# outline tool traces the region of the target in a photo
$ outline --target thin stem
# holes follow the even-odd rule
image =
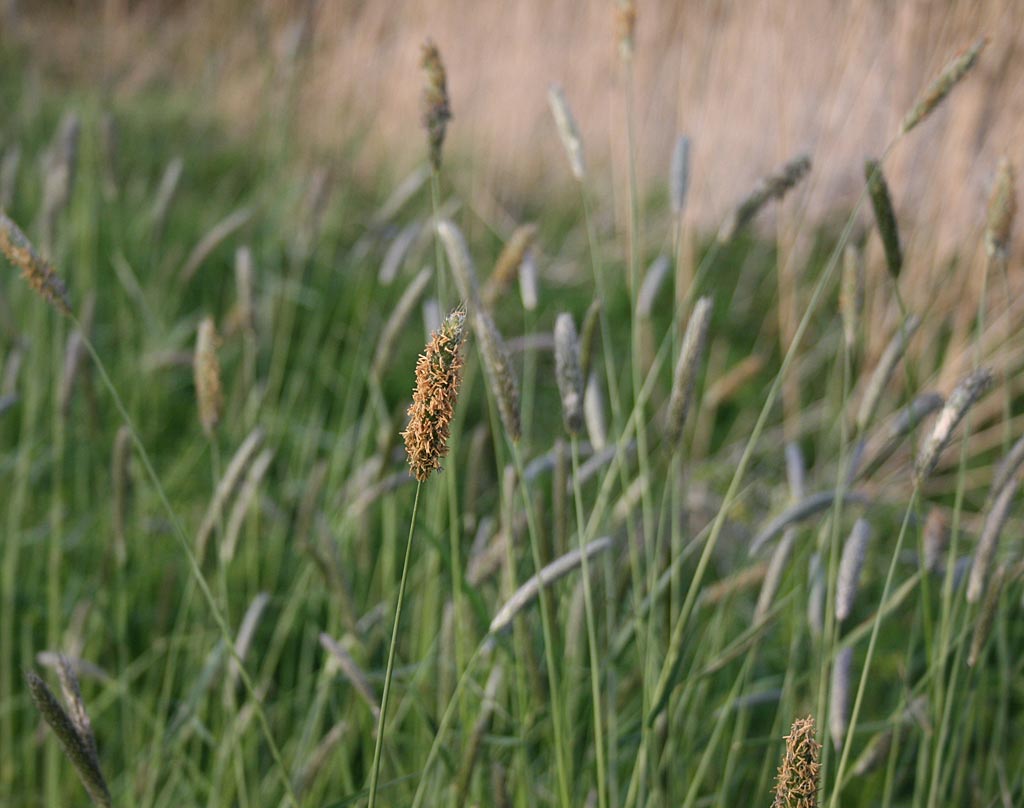
[[[422,483],[417,482],[409,530],[406,545],[390,645],[382,694],[380,716],[378,722],[369,789],[368,808],[372,808],[376,803],[384,728],[393,675],[393,669],[398,635],[407,581],[411,550]]]

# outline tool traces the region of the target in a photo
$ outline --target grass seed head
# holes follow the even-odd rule
[[[557,84],[551,84],[548,92],[549,102],[559,135],[569,160],[572,173],[576,180],[582,182],[586,176],[586,170],[582,140],[571,109],[566,98],[563,88]]]
[[[37,252],[23,232],[7,215],[0,210],[0,250],[12,264],[20,269],[23,277],[38,295],[62,314],[71,315],[70,300],[65,285],[50,263]]]
[[[819,754],[821,746],[815,739],[814,721],[812,716],[793,722],[790,735],[785,736],[786,746],[784,758],[778,770],[774,808],[816,808],[818,802]]]
[[[980,368],[967,376],[959,383],[950,395],[920,451],[915,466],[915,472],[919,481],[926,479],[934,470],[938,463],[941,454],[948,444],[955,429],[972,405],[992,386],[994,379],[992,371],[987,368]]]
[[[207,437],[211,439],[223,412],[223,395],[220,368],[217,353],[218,337],[213,319],[207,315],[201,322],[198,329],[194,361],[194,378],[200,422]]]
[[[928,86],[914,106],[906,115],[901,126],[901,134],[908,132],[933,112],[936,107],[946,98],[958,82],[963,79],[976,63],[981,52],[988,43],[987,37],[983,37],[970,48],[957,55],[949,62],[938,77]]]
[[[416,365],[416,386],[408,413],[410,419],[406,430],[402,433],[412,475],[421,482],[426,481],[433,471],[440,469],[442,458],[447,455],[450,424],[459,389],[463,361],[461,352],[465,335],[465,311],[456,308],[444,321],[440,329],[435,331]]]
[[[439,50],[433,40],[428,39],[422,47],[421,66],[426,75],[426,82],[423,93],[422,110],[422,122],[427,134],[430,153],[430,160],[434,170],[440,170],[442,159],[442,151],[447,125],[452,116],[447,86],[446,72]]]
[[[567,431],[572,435],[578,435],[583,425],[583,377],[580,364],[579,343],[576,329],[571,314],[562,313],[557,316],[554,332],[556,371],[556,379],[561,397],[563,417]]]
[[[883,245],[888,269],[893,278],[897,279],[902,268],[903,258],[897,223],[889,189],[878,161],[870,160],[865,163],[865,174],[870,200]]]

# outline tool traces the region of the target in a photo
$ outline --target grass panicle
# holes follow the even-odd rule
[[[412,403],[408,411],[409,421],[406,429],[402,432],[411,473],[420,482],[426,481],[433,472],[441,468],[441,461],[448,453],[449,431],[459,390],[463,363],[462,350],[465,339],[465,311],[457,309],[447,316],[440,329],[434,333],[416,364],[416,382]]]
[[[193,366],[195,389],[200,423],[207,438],[212,440],[223,413],[224,400],[219,359],[217,355],[219,337],[212,317],[206,315],[198,326]]]
[[[813,716],[794,721],[789,735],[785,736],[786,747],[782,762],[777,771],[775,794],[773,808],[818,808],[818,783],[820,772],[819,756],[821,747],[815,738],[815,730]]]
[[[861,574],[871,536],[871,528],[866,519],[859,518],[855,523],[843,547],[838,573],[835,609],[836,619],[841,622],[845,620],[851,615],[859,587]]]
[[[557,316],[554,330],[556,382],[561,396],[563,420],[568,433],[573,436],[578,435],[583,425],[583,380],[579,354],[579,341],[572,315],[563,312]]]
[[[992,387],[994,380],[993,372],[987,368],[980,368],[967,375],[954,389],[947,400],[936,421],[922,445],[915,464],[915,473],[919,481],[927,479],[934,471],[944,450],[948,445],[956,428],[971,407]]]
[[[433,40],[429,39],[422,45],[421,56],[421,65],[426,77],[423,93],[422,106],[422,123],[427,133],[430,163],[435,171],[440,170],[442,159],[442,151],[448,123],[453,118],[447,86],[447,74],[438,48]]]
[[[985,234],[985,247],[989,257],[1005,263],[1009,258],[1013,223],[1017,209],[1014,169],[1008,158],[1004,157],[1000,162],[994,186],[990,197]]]
[[[111,798],[95,749],[95,742],[89,728],[89,738],[84,737],[72,714],[79,716],[85,712],[77,692],[77,681],[71,672],[69,686],[73,681],[72,694],[79,702],[71,707],[72,716],[59,702],[45,682],[34,672],[30,671],[25,674],[31,698],[37,710],[57,738],[65,755],[74,768],[93,803],[104,808],[111,806]],[[70,670],[66,663],[61,663],[62,686]]]
[[[688,413],[691,407],[695,388],[704,358],[714,301],[709,297],[702,297],[696,303],[687,326],[679,356],[674,371],[668,407],[666,435],[670,447],[677,447],[683,432]]]
[[[561,85],[553,84],[549,87],[548,94],[549,104],[553,115],[558,133],[568,158],[573,176],[579,182],[583,182],[586,178],[587,173],[582,140],[573,114]]]
[[[959,54],[950,61],[936,79],[927,87],[913,107],[903,119],[900,129],[901,134],[906,134],[932,113],[974,66],[988,41],[988,37],[983,37],[972,46]]]
[[[670,167],[669,183],[672,212],[677,216],[681,215],[685,209],[690,183],[690,165],[691,139],[685,135],[681,135],[677,139],[673,150]]]
[[[748,225],[767,203],[781,199],[801,182],[811,169],[811,161],[808,155],[800,155],[783,166],[780,170],[761,179],[748,196],[737,205],[722,224],[718,234],[718,242],[727,242]]]
[[[865,174],[868,192],[875,220],[882,243],[889,272],[894,280],[898,279],[903,266],[903,255],[897,222],[890,192],[879,162],[870,160],[865,163]]]
[[[24,233],[4,212],[0,210],[0,250],[13,265],[22,271],[22,276],[33,290],[45,301],[63,315],[71,315],[71,303],[66,286],[50,263],[38,253]]]

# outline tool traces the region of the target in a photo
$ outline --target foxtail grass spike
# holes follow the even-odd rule
[[[198,329],[193,369],[200,423],[208,439],[212,439],[222,414],[224,404],[219,361],[217,355],[218,337],[213,319],[208,316],[201,321]]]
[[[847,647],[840,650],[836,656],[833,666],[830,694],[829,719],[829,729],[834,747],[839,752],[842,748],[848,727],[849,716],[851,681],[851,672],[853,657],[853,647]]]
[[[71,315],[71,304],[65,285],[50,263],[39,254],[22,231],[4,212],[0,210],[0,250],[13,265],[22,271],[22,276],[38,295],[62,314]]]
[[[807,619],[809,628],[814,639],[820,638],[824,629],[824,623],[826,588],[825,572],[819,553],[815,552],[810,559],[808,573],[808,578],[810,582],[807,607]]]
[[[703,296],[697,301],[687,327],[674,372],[667,417],[667,439],[670,447],[675,447],[681,437],[687,416],[692,403],[693,393],[703,360],[712,311],[712,298]]]
[[[848,244],[844,251],[839,303],[846,349],[852,352],[855,346],[864,308],[865,296],[865,270],[863,256],[860,250],[853,244]]]
[[[920,325],[920,319],[914,315],[909,315],[890,340],[868,382],[856,418],[856,427],[862,434],[872,421],[885,388],[897,364],[905,353],[908,345]]]
[[[924,91],[914,106],[906,115],[901,126],[901,134],[907,133],[933,112],[949,94],[956,85],[971,70],[988,41],[987,37],[983,37],[970,48],[960,53],[949,62],[938,77]]]
[[[981,535],[975,550],[968,579],[967,596],[968,603],[976,603],[980,601],[985,592],[991,566],[996,554],[1000,535],[1005,525],[1018,490],[1017,478],[1012,478],[993,499],[986,515]]]
[[[584,378],[589,379],[592,361],[602,306],[600,300],[595,298],[589,306],[581,324],[580,335],[580,354],[581,370]]]
[[[78,679],[68,658],[63,654],[59,654],[56,668],[66,708],[70,718],[76,730],[86,749],[98,768],[99,764],[98,748],[90,719],[82,698]]]
[[[583,380],[579,355],[579,343],[574,321],[569,313],[562,313],[557,316],[554,332],[556,371],[556,381],[561,397],[563,417],[566,429],[573,436],[578,435],[583,425]]]
[[[87,793],[95,805],[107,808],[111,805],[111,798],[104,777],[88,743],[81,737],[74,722],[46,684],[36,673],[30,671],[25,674],[31,698],[37,710],[56,736],[66,756],[76,771]]]
[[[612,538],[603,536],[588,543],[582,550],[574,549],[544,567],[519,587],[497,611],[490,624],[488,631],[490,635],[498,634],[510,626],[515,618],[536,599],[543,587],[549,586],[578,567],[583,563],[583,552],[589,560],[612,547]]]
[[[718,233],[718,241],[723,242],[728,241],[753,220],[753,219],[768,202],[781,199],[805,177],[811,168],[811,161],[808,155],[801,155],[784,166],[777,172],[762,178],[748,196],[732,211],[723,224]]]
[[[837,620],[841,622],[847,619],[851,614],[859,587],[861,573],[871,537],[871,529],[869,523],[861,517],[856,522],[843,548],[838,574],[835,614]]]
[[[819,755],[821,746],[815,739],[814,721],[812,716],[793,722],[790,734],[785,736],[786,747],[783,759],[777,773],[775,795],[773,808],[818,808],[818,783],[820,771]]]
[[[783,530],[791,525],[815,515],[831,507],[837,496],[837,490],[828,490],[809,495],[785,509],[782,513],[772,519],[755,535],[750,545],[749,554],[754,555],[767,543],[783,532]],[[865,496],[861,493],[853,491],[846,491],[842,498],[845,503],[861,503],[865,502]]]
[[[995,184],[989,202],[985,239],[986,250],[989,257],[1004,262],[1009,258],[1012,228],[1016,210],[1015,176],[1012,164],[1005,156],[1000,162]]]
[[[440,169],[442,161],[442,150],[448,122],[453,118],[448,94],[446,72],[439,50],[433,40],[428,39],[422,47],[421,66],[426,76],[422,104],[422,122],[427,134],[431,166],[436,171]]]
[[[988,500],[993,500],[1018,472],[1024,463],[1024,435],[1014,443],[1014,444],[1001,461],[994,474]]]
[[[537,234],[537,224],[527,223],[517,227],[504,246],[482,291],[482,299],[485,305],[492,307],[515,279],[522,263],[535,242]]]
[[[433,272],[429,267],[420,271],[405,290],[392,310],[382,329],[378,339],[371,370],[377,378],[381,378],[390,363],[396,342],[433,277]]]
[[[967,665],[972,668],[976,666],[984,650],[994,622],[1006,576],[1006,571],[1004,567],[1000,566],[993,575],[989,584],[985,591],[985,596],[972,637],[967,661]]]
[[[673,214],[677,216],[681,215],[685,208],[690,182],[690,162],[691,142],[688,136],[682,135],[677,140],[673,151],[670,168],[670,195]]]
[[[442,458],[448,454],[449,430],[459,389],[463,360],[462,355],[465,333],[465,312],[457,308],[445,320],[439,330],[435,332],[416,364],[416,386],[408,413],[410,419],[406,430],[402,432],[412,475],[421,482],[426,481],[433,471],[440,469]]]
[[[915,472],[918,480],[922,481],[931,475],[938,463],[941,454],[948,445],[954,431],[972,405],[992,386],[994,379],[992,371],[986,368],[981,368],[971,373],[961,381],[950,395],[920,451],[915,466]]]
[[[894,280],[898,278],[902,268],[903,258],[897,223],[889,189],[883,174],[881,165],[876,161],[870,160],[865,163],[865,174],[870,200],[884,250],[888,269]]]
[[[636,305],[636,314],[639,319],[644,320],[650,319],[655,304],[659,298],[659,294],[671,268],[671,262],[668,256],[662,254],[657,257],[647,270],[637,296]]]
[[[569,160],[571,170],[575,179],[582,183],[586,177],[586,168],[582,141],[573,115],[562,87],[557,84],[552,84],[549,88],[548,94],[549,102],[559,135]]]

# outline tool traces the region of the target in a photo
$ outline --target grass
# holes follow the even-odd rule
[[[52,739],[42,737],[22,671],[40,671],[62,651],[78,673],[113,805],[364,805],[373,782],[378,804],[678,806],[768,802],[790,726],[812,715],[821,747],[818,801],[834,805],[1012,804],[1024,800],[1024,747],[1012,729],[1021,717],[1020,544],[1012,516],[995,557],[1003,589],[976,661],[971,647],[993,604],[968,604],[964,571],[982,527],[994,466],[1020,433],[1015,375],[1021,313],[996,293],[1008,276],[987,278],[976,310],[908,309],[916,299],[887,274],[875,232],[869,236],[866,306],[847,346],[837,304],[842,254],[869,210],[864,199],[839,226],[819,228],[803,247],[744,228],[727,240],[697,238],[689,287],[662,293],[641,328],[632,313],[642,271],[665,249],[682,255],[683,236],[660,191],[642,195],[635,181],[632,113],[626,112],[628,229],[609,227],[599,182],[585,175],[577,202],[531,203],[542,286],[537,310],[525,310],[514,288],[498,298],[492,314],[506,342],[540,335],[541,347],[511,353],[522,401],[522,438],[507,435],[473,333],[443,469],[420,486],[408,474],[400,437],[426,332],[416,305],[381,373],[371,372],[378,340],[401,293],[425,264],[436,270],[424,293],[443,314],[461,302],[432,223],[452,215],[483,277],[509,232],[493,233],[451,159],[396,211],[380,214],[400,176],[364,188],[335,164],[332,192],[324,203],[308,203],[312,172],[278,136],[238,143],[168,92],[109,109],[98,93],[48,88],[31,104],[20,54],[0,50],[0,98],[6,108],[0,150],[18,143],[24,156],[9,216],[39,240],[43,153],[68,109],[82,121],[72,198],[59,216],[49,256],[69,286],[76,318],[61,318],[2,265],[0,347],[7,408],[0,413],[0,804],[45,805],[81,802],[81,789]],[[970,409],[934,474],[916,479],[913,460],[935,417],[909,431],[890,458],[859,479],[846,474],[860,439],[884,437],[885,421],[921,392],[991,364],[1001,387]],[[603,396],[609,452],[565,434],[549,337],[560,312],[581,323],[595,295],[602,305],[589,363]],[[664,439],[674,368],[692,306],[704,294],[714,301],[692,406],[678,442]],[[797,523],[777,594],[753,620],[771,549],[749,557],[752,536],[801,496],[853,491]],[[224,414],[207,437],[197,410],[191,357],[197,328],[206,315],[217,322]],[[604,536],[613,542],[524,606],[504,634],[488,630],[500,607],[543,566]],[[908,312],[922,321],[867,423],[853,424],[871,372]],[[833,616],[841,546],[858,517],[873,531],[850,616]],[[194,540],[236,451],[258,427],[264,436],[214,520],[208,552],[196,559]],[[851,712],[841,750],[826,735],[833,660],[852,648]],[[926,503],[940,508],[953,528],[949,550],[935,575],[919,568]],[[253,215],[183,282],[182,268],[208,231],[240,207]],[[241,244],[252,250],[254,328],[240,327],[233,257]],[[164,168],[179,154],[186,169],[162,230],[147,216]],[[73,328],[84,328],[93,362],[81,361],[66,411],[60,393]],[[377,272],[403,226],[425,225],[390,285]],[[704,391],[752,354],[762,370],[710,405]],[[112,188],[99,121],[112,110],[120,131]],[[787,482],[786,443],[805,468],[806,488]],[[975,245],[967,245],[950,278],[969,276]],[[802,230],[798,188],[780,203]],[[123,454],[127,423],[139,441],[127,464]],[[797,318],[781,330],[777,296]],[[91,329],[81,315],[90,294],[96,299]],[[394,623],[398,588],[404,589],[403,623]],[[808,606],[823,591],[821,624]],[[218,552],[236,528],[234,553]],[[913,132],[892,147],[914,149]]]

